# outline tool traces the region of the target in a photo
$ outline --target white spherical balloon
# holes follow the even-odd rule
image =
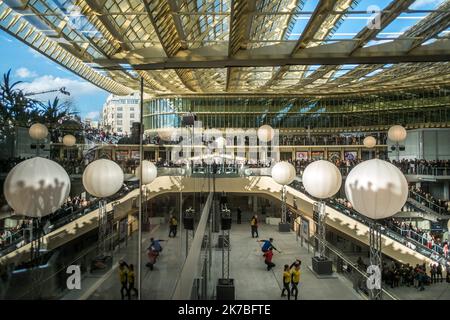
[[[345,191],[347,198],[353,206],[354,209],[366,216],[373,219],[381,219],[389,217],[400,211],[406,202],[408,195],[408,186],[406,178],[397,167],[385,161],[377,159],[362,162],[351,170],[345,182]]]
[[[259,128],[258,127],[257,133],[259,140],[263,142],[270,142],[273,138],[275,134],[275,132],[273,128],[271,126],[267,125],[264,125]]]
[[[296,171],[294,166],[288,162],[283,161],[276,164],[274,166],[271,171],[271,175],[274,180],[279,184],[283,185],[287,185],[293,182],[296,176]]]
[[[157,176],[157,167],[151,162],[147,160],[143,160],[142,163],[143,170],[142,175],[142,183],[144,184],[148,184],[152,182]],[[140,176],[140,167],[139,165],[136,169],[136,176],[139,180]]]
[[[388,138],[393,141],[395,142],[399,142],[405,140],[407,136],[407,132],[405,128],[403,126],[399,125],[393,125],[388,131]]]
[[[96,197],[101,198],[111,196],[120,190],[124,180],[124,174],[120,166],[116,163],[107,159],[100,159],[90,163],[84,171],[82,181],[83,179],[83,185],[87,192]]]
[[[72,147],[73,146],[76,144],[76,138],[72,135],[68,134],[63,137],[63,144],[68,147]]]
[[[377,143],[376,139],[372,136],[368,136],[363,140],[363,144],[366,148],[370,148],[368,149],[375,147]]]
[[[53,161],[39,157],[36,157],[17,164],[9,173],[4,184],[4,195],[10,207],[14,209],[15,214],[33,217],[41,217],[52,213],[59,209],[69,195],[70,191],[70,179],[64,168],[57,163]]]
[[[37,122],[30,127],[29,132],[30,137],[35,140],[42,140],[46,138],[48,134],[48,130],[46,126]]]
[[[313,196],[317,198],[324,199],[331,197],[338,192],[341,186],[342,182],[342,176],[339,170],[335,165],[328,161],[323,160],[319,160],[311,163],[305,168],[302,178],[302,182],[307,192]]]

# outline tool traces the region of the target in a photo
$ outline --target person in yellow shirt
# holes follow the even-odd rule
[[[178,222],[176,218],[172,215],[171,215],[169,219],[169,237],[176,237],[177,231],[177,226]]]
[[[121,285],[121,291],[120,289],[121,295],[121,299],[124,300],[125,293],[126,294],[128,295],[127,281],[128,281],[128,271],[126,267],[126,263],[124,261],[120,261],[119,264],[119,278]]]
[[[251,219],[251,230],[252,238],[256,237],[255,236],[255,234],[257,239],[259,237],[258,232],[258,222],[257,215],[254,215]]]
[[[287,291],[287,296],[289,301],[290,299],[290,287],[289,287],[291,280],[291,274],[289,265],[285,264],[287,265],[284,265],[283,280],[283,287],[281,295],[281,297],[286,297],[285,290]]]
[[[298,286],[300,279],[300,268],[301,262],[300,260],[296,260],[291,266],[290,271],[291,269],[291,293],[295,298],[296,301],[298,297]]]
[[[138,296],[138,291],[135,287],[135,278],[134,265],[132,264],[131,263],[128,267],[128,290],[127,295],[128,293],[128,299],[131,299],[131,292],[132,290],[135,294],[135,296]]]

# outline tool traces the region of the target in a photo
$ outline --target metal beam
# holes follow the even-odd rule
[[[332,31],[334,27],[342,18],[345,13],[351,6],[354,1],[352,0],[322,0],[317,6],[312,16],[297,42],[291,54],[291,56],[308,47],[312,43],[318,45],[317,39],[318,40],[324,41]],[[262,89],[265,89],[271,86],[279,80],[281,80],[289,70],[289,66],[284,66],[277,70],[270,80],[266,82]],[[342,13],[332,15],[332,12],[337,6]],[[333,20],[329,22],[328,25],[324,25],[325,23],[331,16]],[[321,31],[320,35],[317,34]]]
[[[361,48],[365,45],[393,21],[413,4],[416,0],[403,0],[401,1],[393,0],[385,9],[379,16],[380,27],[376,26],[372,27],[367,26],[362,30],[355,36],[358,40],[354,45],[354,47],[350,54],[352,54],[357,50]]]
[[[228,57],[230,58],[234,56],[238,51],[247,49],[247,43],[250,38],[252,19],[250,15],[256,11],[256,0],[232,0],[230,6],[231,10],[230,15],[230,28],[228,46]],[[235,68],[228,68],[227,71],[225,91],[229,91],[238,85],[239,70]]]
[[[208,59],[189,60],[173,58],[168,58],[158,62],[132,65],[135,70],[156,70],[179,69],[219,68],[238,67],[256,67],[279,66],[310,65],[328,65],[357,64],[392,64],[412,62],[446,62],[450,61],[450,52],[447,53],[434,53],[414,54],[404,55],[395,53],[375,56],[359,55],[350,57],[332,54],[325,56],[290,58],[273,56],[265,58],[261,58],[252,57],[245,59],[230,58]],[[111,65],[111,66],[100,67],[97,69],[112,70],[122,70],[120,66]]]
[[[427,17],[419,22],[404,33],[399,39],[402,39],[410,37],[417,37],[417,39],[411,44],[410,51],[418,47],[428,40],[436,36],[441,32],[447,29],[450,25],[450,1],[447,1],[438,8],[442,11],[430,13]]]
[[[154,29],[161,44],[165,52],[168,57],[173,57],[177,55],[179,51],[185,48],[185,44],[183,43],[181,38],[185,34],[179,34],[169,3],[163,0],[152,1],[148,0],[144,0],[145,7]],[[194,92],[202,91],[197,80],[192,70],[174,70],[185,87]],[[143,69],[135,69],[138,70],[145,70]]]

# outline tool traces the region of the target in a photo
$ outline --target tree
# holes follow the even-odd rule
[[[14,130],[16,126],[29,126],[39,118],[39,112],[38,108],[39,102],[26,96],[23,91],[17,88],[17,87],[22,81],[12,82],[10,77],[11,69],[5,74],[3,76],[3,81],[0,85],[0,141],[3,141],[14,134]]]
[[[67,101],[62,101],[56,96],[53,101],[48,100],[47,104],[41,103],[40,106],[39,115],[41,122],[45,124],[48,128],[53,128],[57,126],[67,119],[74,115],[74,113],[71,109],[71,104]]]

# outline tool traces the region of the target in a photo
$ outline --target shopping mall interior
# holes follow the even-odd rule
[[[81,95],[61,78],[47,78],[49,85],[37,88],[14,83],[12,65],[5,70],[0,87],[0,300],[450,300],[449,225],[450,221],[450,0],[30,0],[0,0],[0,42],[16,44],[90,85],[110,94],[97,121],[82,118],[56,102],[43,105],[38,98],[56,92],[57,97]]]

